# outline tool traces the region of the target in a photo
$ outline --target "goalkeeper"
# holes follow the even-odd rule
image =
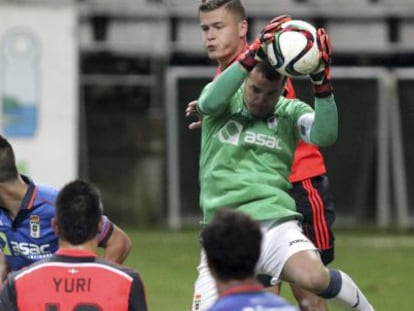
[[[325,266],[334,260],[334,235],[332,228],[335,218],[335,213],[332,194],[330,189],[329,180],[323,157],[318,147],[300,140],[295,151],[289,180],[293,186],[288,193],[295,199],[297,211],[303,215],[302,226],[305,234],[317,247]],[[203,44],[210,59],[217,61],[218,66],[216,76],[238,59],[248,47],[246,36],[249,26],[246,17],[246,10],[241,0],[201,0],[199,8],[199,15]],[[326,301],[310,292],[304,290],[293,284],[289,284],[302,311],[328,311]],[[283,93],[283,97],[292,98],[296,97],[295,91],[290,79],[288,79]],[[196,109],[197,101],[192,101],[187,106],[186,115],[200,119]],[[270,286],[271,276],[257,275],[261,282],[266,286]],[[189,124],[190,129],[201,128],[201,121]],[[269,287],[268,290],[277,293],[280,289],[280,285]],[[281,16],[277,18],[280,22],[291,20],[289,16]]]
[[[295,149],[300,139],[319,146],[329,146],[335,142],[337,135],[337,112],[330,79],[331,44],[324,29],[318,29],[317,38],[320,51],[321,65],[311,76],[315,98],[315,111],[307,104],[297,99],[287,99],[280,96],[286,83],[286,77],[280,75],[267,62],[262,45],[274,39],[274,33],[280,29],[280,23],[266,25],[259,39],[254,42],[238,61],[230,66],[212,82],[205,87],[198,101],[198,108],[203,118],[199,177],[200,181],[200,202],[205,223],[209,223],[217,210],[231,208],[247,214],[260,223],[264,234],[261,257],[257,266],[257,272],[269,275],[297,285],[327,299],[331,299],[355,310],[374,310],[364,295],[350,277],[341,271],[325,268],[315,246],[302,232],[300,221],[302,216],[296,211],[294,199],[288,195],[290,184],[288,179]],[[193,310],[207,310],[217,298],[212,278],[202,251],[194,295],[198,300],[193,303]]]

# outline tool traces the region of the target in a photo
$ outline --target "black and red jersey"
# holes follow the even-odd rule
[[[55,255],[9,275],[0,296],[0,310],[15,311],[81,311],[85,310],[92,311],[146,311],[147,307],[144,286],[139,274],[127,268],[97,257],[95,253],[83,250],[59,249]]]

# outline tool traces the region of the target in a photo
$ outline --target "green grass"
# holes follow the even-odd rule
[[[177,232],[159,231],[135,231],[127,230],[133,243],[133,249],[126,262],[127,265],[136,268],[142,276],[146,287],[149,310],[155,311],[160,310],[179,311],[190,310],[192,300],[193,283],[197,275],[196,267],[198,263],[199,257],[198,230]]]
[[[410,295],[414,288],[411,276],[414,269],[414,237],[399,235],[387,235],[375,233],[341,231],[336,233],[337,237],[336,252],[336,258],[331,266],[347,272],[357,283],[378,311],[396,310],[401,311],[412,311],[412,299]],[[133,241],[133,249],[125,264],[139,270],[146,286],[149,309],[153,311],[163,310],[176,311],[185,311],[190,309],[191,303],[193,284],[196,277],[196,268],[199,258],[198,229],[175,232],[156,230],[126,230]],[[286,284],[282,290],[282,296],[293,302],[289,289]],[[331,306],[330,311],[341,310]]]

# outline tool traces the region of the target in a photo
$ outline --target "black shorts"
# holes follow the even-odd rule
[[[326,266],[334,260],[334,244],[335,238],[332,230],[332,226],[335,220],[335,213],[332,193],[330,192],[329,180],[326,174],[314,177],[298,182],[293,183],[289,194],[295,199],[297,211],[303,215],[303,219],[302,224],[304,233],[315,245],[319,250],[323,262]],[[272,286],[271,282],[272,276],[260,274],[256,276],[257,280],[266,287]]]
[[[335,220],[335,213],[332,192],[331,194],[328,177],[325,174],[298,182],[292,183],[293,187],[290,191],[290,195],[295,199],[297,209],[303,216],[303,229],[305,234],[315,245],[319,249],[323,263],[326,265],[334,260],[334,242],[335,238],[332,230],[332,226]]]

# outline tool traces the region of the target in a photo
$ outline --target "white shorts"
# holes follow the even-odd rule
[[[318,250],[311,241],[302,233],[302,229],[298,221],[293,220],[278,224],[273,226],[274,222],[263,222],[261,225],[263,235],[261,256],[257,265],[256,270],[257,274],[265,274],[273,276],[272,282],[277,283],[284,265],[288,258],[301,251],[308,250]],[[217,293],[214,280],[210,274],[207,264],[204,251],[202,249],[200,263],[198,267],[198,277],[194,286],[194,293],[192,307],[192,311],[205,311],[210,308],[217,298]]]

